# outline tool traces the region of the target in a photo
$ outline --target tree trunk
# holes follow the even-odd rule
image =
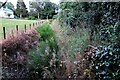
[[[20,18],[22,18],[22,14],[20,14]]]
[[[38,14],[38,20],[39,18],[39,12]]]

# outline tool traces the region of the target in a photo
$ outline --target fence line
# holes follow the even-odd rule
[[[24,30],[25,28],[25,33],[27,29],[26,24],[25,23]]]
[[[33,24],[33,28],[36,27],[37,27],[44,23],[46,21],[41,21],[39,22],[33,23],[32,25],[30,24],[28,25],[30,30],[31,28],[32,30],[32,26]],[[6,38],[6,34],[7,36],[6,31],[6,27],[3,27],[3,36],[5,40]],[[15,30],[17,33],[18,35],[19,30],[19,26],[17,25],[16,24],[16,29]],[[24,28],[23,32],[24,30],[26,33],[27,29],[27,25],[25,23]],[[12,29],[11,31],[12,35],[14,35],[14,31]]]
[[[3,29],[4,39],[6,39],[6,30],[4,26]]]

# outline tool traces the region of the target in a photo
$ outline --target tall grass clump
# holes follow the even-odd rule
[[[78,28],[75,30],[72,29],[68,27],[64,26],[60,26],[60,25],[59,21],[55,20],[52,23],[53,27],[52,27],[56,33],[58,39],[59,49],[59,55],[60,65],[58,65],[56,72],[57,72],[56,75],[57,79],[66,79],[64,80],[71,79],[76,79],[74,80],[79,79],[77,80],[82,79],[84,79],[93,78],[90,76],[94,74],[91,73],[91,69],[89,65],[90,65],[90,59],[91,53],[93,50],[93,48],[92,47],[88,47],[89,43],[89,29],[82,28]]]
[[[52,78],[53,78],[55,73],[54,71],[54,67],[56,67],[56,65],[58,61],[57,62],[57,57],[58,47],[57,42],[54,31],[52,29],[49,23],[46,23],[41,26],[37,28],[36,29],[36,30],[39,34],[40,39],[40,43],[37,49],[36,50],[32,50],[29,54],[30,70],[29,75],[30,73],[29,77],[30,75],[30,79],[35,79],[33,78],[37,79]]]
[[[89,31],[90,31],[88,28],[84,28],[84,27],[85,25],[82,26],[83,28],[80,28],[78,27],[74,30],[71,28],[64,26],[61,27],[61,30],[62,34],[60,34],[60,38],[63,38],[64,39],[63,43],[64,41],[66,45],[66,48],[63,49],[66,49],[68,54],[69,54],[71,58],[76,58],[74,57],[78,54],[82,54],[81,55],[83,54],[85,49],[87,48],[90,43],[90,36]]]

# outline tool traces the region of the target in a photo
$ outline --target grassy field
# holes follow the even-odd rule
[[[0,17],[0,39],[4,38],[3,37],[3,27],[6,27],[6,31],[8,35],[9,34],[11,30],[15,30],[15,26],[18,25],[19,26],[19,30],[23,30],[26,23],[28,29],[29,27],[29,25],[32,24],[33,26],[33,23],[39,22],[36,20],[28,20],[14,19],[1,19]]]

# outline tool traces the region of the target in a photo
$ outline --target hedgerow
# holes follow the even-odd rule
[[[95,53],[94,52],[92,64],[93,70],[97,79],[119,79],[120,74],[120,61],[119,63],[120,55],[119,57],[120,49],[120,25],[119,21],[120,15],[119,17],[120,13],[119,9],[120,7],[120,2],[89,2],[91,3],[85,2],[61,2],[60,4],[61,10],[60,14],[59,19],[62,24],[63,25],[71,28],[74,30],[78,28],[76,27],[85,28],[89,28],[90,30],[89,34],[90,34],[91,43],[97,45],[98,49]],[[86,26],[82,26],[82,25],[84,22]]]

